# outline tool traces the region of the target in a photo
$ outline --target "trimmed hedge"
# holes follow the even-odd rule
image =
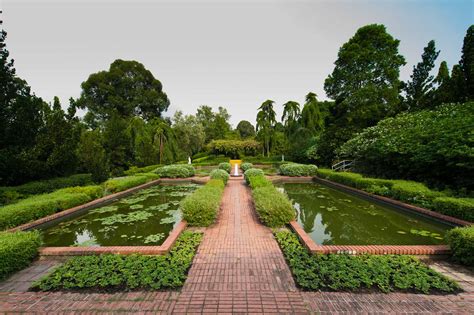
[[[12,233],[4,232],[0,232],[0,280],[6,278],[9,274],[27,267],[38,254],[38,250],[41,245],[40,233],[36,230],[31,232],[18,232]]]
[[[228,162],[223,162],[218,165],[218,169],[223,170],[230,174],[231,170],[231,164]]]
[[[49,215],[87,202],[103,195],[103,188],[100,186],[85,186],[83,187],[73,187],[61,189],[49,194],[36,195],[22,200],[16,203],[0,208],[0,230],[14,227]]]
[[[156,169],[157,169],[163,165],[157,164],[155,165],[151,165],[143,167],[139,167],[133,166],[129,169],[126,171],[124,171],[124,174],[128,176],[143,173],[148,173],[156,171]]]
[[[361,174],[348,172],[337,172],[326,169],[318,169],[318,177],[334,181],[345,185],[354,187],[372,193],[388,197],[412,204],[427,208],[437,212],[464,220],[474,222],[474,198],[462,198],[448,197],[442,192],[432,190],[423,184],[418,182],[403,180],[393,180],[364,177]]]
[[[243,172],[245,172],[250,169],[253,168],[253,164],[248,162],[245,162],[241,164],[240,167],[241,168]]]
[[[443,292],[455,292],[461,290],[456,282],[431,269],[417,259],[412,256],[400,255],[350,255],[336,254],[324,255],[320,254],[316,255],[310,254],[299,241],[296,235],[288,231],[280,231],[275,233],[276,239],[280,246],[297,284],[304,289],[309,290],[342,291],[360,291],[364,292],[368,289],[377,289],[383,292],[398,291],[428,293]]]
[[[315,176],[317,175],[317,171],[318,169],[316,165],[306,164],[289,163],[287,164],[282,164],[280,167],[279,172],[281,175],[294,177],[297,176]]]
[[[272,185],[259,187],[252,190],[252,192],[255,208],[258,216],[264,224],[270,227],[281,227],[295,219],[295,211],[290,201],[286,195],[278,190]]]
[[[105,189],[107,193],[113,193],[129,189],[130,188],[158,179],[160,177],[154,173],[140,173],[142,174],[131,175],[133,176],[120,177],[107,180],[104,184]]]
[[[74,257],[56,269],[50,274],[34,283],[32,289],[45,291],[74,290],[114,291],[133,290],[149,290],[172,289],[181,287],[185,281],[197,248],[202,239],[202,233],[185,231],[180,236],[173,247],[167,255],[146,256],[142,255],[99,255]]]
[[[209,175],[211,179],[219,179],[223,181],[226,185],[229,178],[229,174],[224,170],[220,169],[215,169],[211,171]]]
[[[264,174],[263,170],[255,168],[252,168],[244,172],[244,176],[245,180],[247,183],[247,184],[251,183],[249,181],[249,178],[255,176],[260,176],[258,175],[264,176]]]
[[[193,177],[195,173],[195,169],[192,165],[184,164],[174,164],[170,165],[167,165],[156,169],[155,173],[156,173],[162,178],[184,178]]]
[[[458,227],[450,230],[446,235],[446,239],[451,249],[452,253],[454,259],[466,265],[470,266],[474,266],[474,225],[464,227]]]
[[[257,176],[253,176],[249,177],[249,186],[250,186],[252,190],[257,188],[264,187],[273,186],[272,182],[267,179],[264,175],[255,175]]]
[[[211,179],[205,186],[201,187],[183,199],[180,204],[183,215],[183,219],[187,221],[190,226],[210,226],[216,219],[225,185],[221,179]]]

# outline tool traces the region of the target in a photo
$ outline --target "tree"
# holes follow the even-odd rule
[[[206,136],[206,143],[208,143],[212,140],[219,139],[224,139],[226,135],[231,129],[229,122],[230,116],[225,108],[219,106],[217,114],[213,112],[210,106],[203,105],[198,108],[196,116],[198,122],[203,125]]]
[[[462,55],[459,64],[464,77],[465,82],[466,100],[474,100],[474,25],[471,25],[468,29],[464,38],[462,50]]]
[[[173,123],[172,127],[176,136],[176,140],[181,153],[177,159],[187,159],[188,156],[192,156],[197,153],[200,152],[204,145],[206,136],[205,133],[204,128],[194,115],[186,115],[185,117],[181,111],[177,111],[173,118]]]
[[[157,146],[159,154],[159,163],[170,162],[174,161],[176,156],[176,140],[174,132],[169,123],[164,120],[158,119],[152,121],[151,124],[154,145]]]
[[[130,144],[131,142],[130,135],[127,131],[129,122],[117,114],[113,114],[105,123],[105,126],[103,134],[103,143],[111,169],[112,175],[122,175],[123,171],[128,168],[132,159],[132,153]]]
[[[92,177],[95,182],[101,182],[108,178],[109,167],[105,150],[101,142],[101,135],[99,130],[90,131],[84,130],[81,135],[77,150],[77,154],[81,170],[92,174]]]
[[[317,95],[311,92],[306,95],[306,102],[303,108],[301,115],[301,126],[309,130],[312,135],[317,134],[321,132],[324,126],[324,118],[320,108],[320,105],[317,99]]]
[[[270,100],[265,100],[259,108],[259,112],[257,114],[257,120],[256,131],[262,134],[264,145],[264,151],[266,151],[268,157],[270,154],[270,143],[272,135],[274,125],[276,122],[276,114],[273,108],[274,101]]]
[[[153,142],[151,129],[149,124],[148,124],[141,118],[136,116],[132,118],[128,126],[127,131],[131,142],[130,145],[130,150],[132,153],[132,165],[142,166],[151,165],[157,163],[158,159],[158,150],[153,146]]]
[[[449,70],[446,61],[442,61],[439,68],[438,73],[434,80],[434,82],[437,86],[436,90],[434,91],[433,102],[435,106],[445,103],[449,102],[451,100],[451,96],[450,77]]]
[[[93,127],[97,126],[109,119],[114,115],[126,118],[133,116],[139,116],[145,120],[161,117],[162,112],[166,111],[170,103],[167,95],[163,92],[161,82],[155,78],[151,72],[144,67],[144,65],[136,61],[126,61],[117,59],[110,66],[109,71],[101,71],[90,75],[88,79],[81,85],[82,89],[81,96],[78,100],[76,105],[80,108],[88,110],[85,120]]]
[[[297,121],[299,120],[300,116],[300,105],[298,102],[292,101],[287,101],[283,106],[283,114],[281,119],[284,124],[285,128],[285,133],[288,135],[295,131]]]
[[[255,136],[255,128],[249,121],[243,120],[239,122],[236,128],[236,129],[240,135],[240,137],[244,139],[251,138]]]
[[[405,91],[406,101],[409,109],[422,109],[433,105],[433,91],[434,77],[430,74],[435,65],[435,62],[440,52],[440,50],[436,51],[435,43],[432,39],[425,48],[422,57],[422,61],[413,67],[413,72],[410,78],[412,79],[403,85],[403,90]]]

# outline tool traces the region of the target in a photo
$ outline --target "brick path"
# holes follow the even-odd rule
[[[0,311],[21,312],[31,313],[42,312],[50,314],[58,312],[138,312],[154,314],[159,313],[313,313],[440,313],[474,313],[474,276],[443,262],[432,262],[436,269],[459,280],[467,292],[456,295],[424,295],[401,293],[382,294],[378,293],[301,292],[296,287],[278,246],[269,229],[261,225],[257,220],[251,203],[250,192],[241,179],[231,179],[225,189],[221,211],[217,224],[207,229],[194,261],[185,285],[180,292],[141,292],[106,294],[90,293],[41,293],[23,292],[31,281],[49,269],[57,262],[40,260],[28,268],[0,284]]]

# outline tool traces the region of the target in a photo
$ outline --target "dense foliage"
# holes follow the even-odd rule
[[[181,201],[180,205],[183,215],[183,219],[187,221],[190,226],[208,226],[214,223],[218,213],[225,184],[221,179],[211,179],[205,186],[201,187]]]
[[[162,165],[157,164],[155,165],[151,165],[143,167],[138,167],[134,166],[123,173],[128,176],[143,173],[147,173],[154,172]]]
[[[243,172],[245,172],[250,169],[253,168],[253,164],[248,162],[245,162],[241,164],[240,167],[241,168]]]
[[[244,172],[244,178],[249,185],[250,181],[250,178],[256,176],[264,176],[264,174],[263,170],[255,168],[251,168]]]
[[[32,260],[37,256],[39,248],[41,244],[40,232],[33,231],[35,232],[17,232],[13,233],[5,232],[0,232],[0,280],[4,279],[5,277],[14,272],[22,269],[29,265]]]
[[[113,193],[125,190],[148,182],[159,178],[158,174],[152,173],[137,173],[139,174],[124,177],[114,178],[107,180],[104,184],[105,189],[107,193]]]
[[[229,173],[226,171],[222,169],[215,169],[211,171],[209,175],[211,179],[217,179],[222,180],[226,185],[229,178]]]
[[[72,258],[57,268],[50,274],[34,283],[33,289],[44,291],[73,290],[113,291],[118,290],[155,290],[177,288],[183,285],[197,249],[203,234],[185,231],[180,236],[168,254],[160,256],[130,255],[108,255],[80,256]]]
[[[446,235],[446,239],[449,245],[454,259],[466,265],[470,266],[474,266],[474,225],[464,227],[458,227],[450,230]]]
[[[413,291],[428,294],[434,292],[453,292],[459,290],[459,286],[453,281],[431,269],[412,256],[394,255],[369,255],[355,256],[339,254],[329,255],[312,255],[301,245],[297,237],[289,231],[280,231],[275,233],[276,239],[280,246],[294,276],[296,282],[301,288],[309,290],[354,291],[369,289],[377,289],[383,292],[398,291]]]
[[[240,156],[251,155],[251,156],[256,155],[259,151],[261,147],[259,143],[251,138],[247,140],[214,140],[209,143],[208,147],[211,153],[217,155],[222,154],[231,158],[239,158]]]
[[[195,173],[195,169],[192,165],[180,164],[176,164],[174,165],[168,165],[158,168],[155,172],[162,178],[184,178],[193,177]]]
[[[284,164],[280,165],[279,172],[281,175],[294,177],[295,176],[315,176],[317,175],[317,171],[318,169],[316,165],[307,164],[286,163],[288,164]]]
[[[221,162],[223,163],[219,163],[218,168],[221,170],[225,171],[230,174],[231,170],[231,164],[228,162]]]

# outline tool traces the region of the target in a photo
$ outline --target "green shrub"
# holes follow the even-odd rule
[[[128,170],[123,173],[128,176],[137,174],[142,173],[148,173],[156,171],[156,169],[157,169],[163,165],[157,164],[155,165],[151,165],[143,167],[139,167],[133,166]]]
[[[268,186],[259,187],[251,191],[252,192],[255,208],[258,216],[264,224],[270,227],[279,227],[284,225],[295,219],[295,211],[291,203],[286,195],[278,190],[272,185],[266,185]]]
[[[281,175],[288,176],[316,176],[318,168],[314,165],[308,164],[286,163],[288,164],[282,164],[280,167],[279,172]]]
[[[83,256],[74,257],[55,269],[52,273],[37,281],[33,285],[33,289],[44,291],[71,290],[82,290],[86,289],[103,291],[144,290],[174,289],[182,286],[185,281],[197,248],[202,238],[202,233],[184,231],[168,254],[159,256],[131,255],[105,255]]]
[[[454,259],[466,265],[470,266],[474,266],[474,225],[464,227],[458,227],[450,230],[446,235],[446,239],[451,249],[452,253]]]
[[[241,164],[240,167],[241,168],[243,172],[245,172],[250,169],[253,168],[253,164],[251,163],[245,162]]]
[[[227,172],[228,173],[232,172],[231,171],[231,164],[228,162],[223,162],[218,165],[218,168]]]
[[[273,186],[272,182],[267,179],[264,175],[256,175],[258,176],[253,176],[249,177],[249,186],[253,189],[251,190],[261,187]]]
[[[119,192],[151,181],[159,178],[158,174],[152,173],[142,173],[134,175],[123,177],[113,178],[106,181],[104,185],[106,192],[111,193]]]
[[[318,169],[317,173],[318,177],[319,177],[340,183],[346,185],[354,187],[357,187],[357,182],[361,180],[363,176],[357,173],[345,172],[336,172],[331,170],[325,169]]]
[[[98,197],[103,195],[103,188],[100,186],[85,186],[83,187],[73,187],[61,189],[49,194],[36,195],[19,201],[19,202],[0,208],[0,230],[14,227],[46,216],[72,207],[80,205]]]
[[[195,169],[192,165],[182,164],[175,164],[173,165],[167,165],[157,169],[155,172],[162,178],[184,178],[193,177],[195,173]]]
[[[358,256],[338,254],[322,255],[312,255],[303,247],[296,236],[288,231],[279,231],[274,234],[290,267],[296,282],[299,286],[307,290],[352,291],[365,291],[369,289],[377,289],[383,292],[398,291],[419,292],[427,294],[437,292],[452,292],[460,290],[457,283],[431,269],[412,256],[396,255],[362,255]]]
[[[224,170],[220,169],[215,169],[211,171],[209,175],[211,179],[219,179],[223,181],[226,185],[229,178],[229,174]]]
[[[183,219],[187,221],[190,226],[208,226],[214,223],[218,213],[224,188],[224,182],[219,179],[211,179],[205,186],[201,187],[182,200],[180,204],[183,215]]]
[[[433,199],[440,196],[443,196],[443,193],[431,190],[423,184],[411,181],[399,180],[394,180],[391,188],[389,193],[392,198],[406,202],[416,204],[423,206],[428,207],[430,206]]]
[[[433,206],[432,208],[441,213],[447,215],[456,217],[470,222],[474,222],[474,198],[465,198],[443,197],[438,197],[433,200]]]
[[[232,158],[237,158],[244,155],[254,155],[260,151],[261,145],[258,141],[252,139],[244,140],[227,140],[213,140],[207,145],[210,151],[215,154],[222,154]]]
[[[264,172],[260,169],[252,168],[244,172],[244,176],[245,180],[247,183],[248,184],[250,183],[249,178],[255,176],[264,176]]]
[[[0,232],[0,280],[4,279],[5,277],[14,272],[22,269],[28,266],[37,255],[41,242],[40,233],[36,231],[30,232],[17,232],[13,233],[5,232]]]

